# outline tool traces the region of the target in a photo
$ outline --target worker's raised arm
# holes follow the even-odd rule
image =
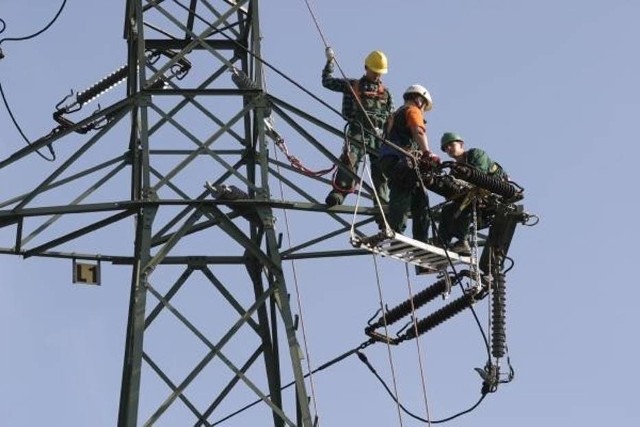
[[[322,83],[323,87],[333,91],[340,92],[345,92],[349,89],[350,85],[350,81],[340,78],[336,78],[332,76],[334,69],[335,54],[330,46],[325,49],[325,54],[327,61],[322,71]]]

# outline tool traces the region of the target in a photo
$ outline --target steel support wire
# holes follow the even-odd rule
[[[393,399],[402,411],[411,417],[419,421],[429,424],[440,424],[448,422],[454,419],[471,412],[476,409],[488,394],[483,392],[477,402],[470,407],[451,416],[437,420],[426,419],[419,416],[410,411],[400,402],[396,398],[393,393],[377,371],[371,364],[364,353],[358,351],[357,354],[359,358],[373,374],[383,386],[388,395]]]
[[[9,37],[0,39],[0,45],[6,41],[22,41],[31,39],[36,37],[48,30],[57,20],[61,14],[68,0],[64,0],[54,16],[43,28],[38,31],[27,36],[19,37]],[[0,19],[0,22],[2,23],[2,27],[0,30],[0,34],[4,31],[6,27],[5,21]]]
[[[344,353],[319,366],[312,371],[304,374],[304,379],[339,362],[356,353],[360,357],[361,352],[360,351],[372,344],[372,339],[359,345],[358,347],[351,349]],[[211,424],[213,427],[221,424],[233,417],[241,413],[262,402],[264,399],[257,399],[251,403],[218,420]],[[281,391],[286,389],[296,384],[296,381],[292,381],[280,388]],[[270,395],[265,396],[270,398]]]

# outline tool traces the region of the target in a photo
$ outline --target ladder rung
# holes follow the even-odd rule
[[[377,239],[376,244],[369,244],[373,238],[365,238],[356,242],[358,247],[405,262],[437,271],[447,267],[450,262],[454,264],[461,263],[471,264],[470,257],[460,255],[454,252],[448,252],[441,248],[427,244],[423,242],[412,239],[397,233],[392,233],[390,238]]]

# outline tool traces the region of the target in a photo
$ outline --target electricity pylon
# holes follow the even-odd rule
[[[275,231],[274,209],[324,213],[328,210],[292,177],[299,171],[268,151],[269,142],[283,143],[270,118],[277,114],[288,129],[334,164],[338,161],[310,130],[339,139],[342,132],[264,91],[260,41],[259,0],[127,0],[124,33],[128,54],[126,65],[88,89],[61,100],[53,116],[59,125],[49,134],[0,161],[0,172],[5,180],[27,167],[29,176],[8,189],[18,193],[0,202],[0,253],[29,257],[46,257],[73,260],[75,282],[100,282],[100,266],[106,263],[131,268],[131,287],[118,421],[118,426],[155,425],[208,425],[248,403],[257,402],[251,416],[273,425],[313,426],[296,318],[292,313],[282,260],[359,253],[327,250],[304,254],[305,249],[348,231],[350,223],[340,216],[342,207],[333,208],[329,215],[339,224],[336,230],[311,236],[297,247],[281,251],[281,236]],[[109,93],[114,102],[83,117],[80,109],[121,81],[126,83],[126,93],[119,98],[115,89]],[[273,199],[269,183],[277,179],[300,196],[301,203]],[[55,162],[47,163],[35,156],[36,152],[55,154]],[[309,183],[322,183],[322,194],[328,189],[326,178],[311,177]],[[295,387],[285,387],[290,378]]]

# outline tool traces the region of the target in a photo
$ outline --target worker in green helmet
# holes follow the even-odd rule
[[[458,239],[449,249],[462,255],[469,255],[471,251],[469,241],[470,227],[473,214],[471,205],[461,209],[461,200],[456,200],[444,205],[438,230],[439,243],[448,246],[453,238]],[[471,166],[484,173],[507,180],[508,176],[500,165],[489,157],[485,151],[477,148],[466,149],[463,138],[455,132],[446,132],[441,136],[440,147],[445,153],[456,162]],[[481,211],[477,216],[482,216]]]
[[[392,96],[381,80],[381,75],[388,72],[388,61],[386,55],[380,51],[373,51],[366,57],[364,62],[365,74],[359,79],[346,79],[333,77],[335,54],[331,48],[327,47],[325,52],[327,61],[322,72],[322,85],[329,90],[342,93],[342,114],[348,121],[343,149],[340,159],[343,165],[352,172],[356,173],[367,150],[370,154],[371,174],[374,188],[381,202],[386,205],[388,198],[388,187],[386,177],[382,174],[378,162],[377,152],[380,145],[379,137],[389,116],[393,111]],[[332,181],[333,188],[327,196],[325,201],[327,206],[341,205],[347,195],[355,190],[355,179],[339,167]]]

